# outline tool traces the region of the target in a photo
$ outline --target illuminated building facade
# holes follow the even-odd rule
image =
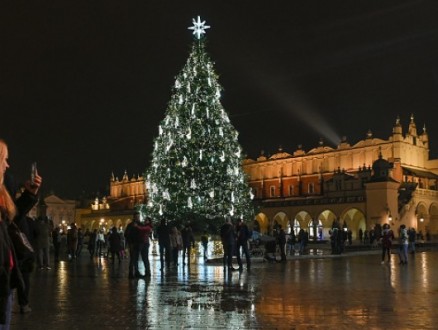
[[[52,220],[55,226],[62,225],[67,226],[75,221],[76,211],[76,201],[72,200],[64,200],[53,194],[44,197],[44,203],[47,207],[46,214],[48,218]],[[33,207],[29,213],[29,217],[36,218],[40,215],[38,209],[41,204],[41,202]]]
[[[412,114],[405,135],[398,117],[395,123],[392,134],[387,140],[374,138],[371,132],[367,133],[366,138],[353,145],[349,145],[345,137],[335,149],[324,145],[322,140],[318,147],[306,152],[300,148],[290,154],[281,149],[269,158],[262,154],[256,160],[246,159],[243,165],[253,191],[258,208],[255,225],[264,233],[269,233],[278,225],[296,232],[301,228],[306,229],[312,237],[316,233],[322,233],[322,238],[327,238],[334,219],[353,231],[353,237],[357,237],[359,229],[368,230],[376,224],[390,223],[396,230],[402,223],[423,233],[438,234],[438,193],[437,189],[438,169],[438,159],[429,160],[429,139],[425,127],[419,135]]]
[[[146,200],[146,196],[145,182],[143,176],[134,176],[129,178],[126,170],[121,180],[112,175],[110,181],[110,195],[101,199],[97,198],[89,205],[78,212],[77,222],[81,228],[92,230],[97,229],[102,229],[107,230],[114,226],[125,228],[128,223],[132,220],[133,211],[137,205],[144,204]]]

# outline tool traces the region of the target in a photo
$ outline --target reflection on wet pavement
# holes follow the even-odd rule
[[[431,251],[411,256],[408,266],[400,266],[396,257],[388,264],[381,265],[379,255],[374,255],[290,260],[286,263],[264,263],[256,259],[250,272],[224,272],[221,265],[208,265],[194,259],[190,268],[180,266],[160,272],[157,257],[151,257],[152,274],[150,278],[127,280],[128,260],[113,265],[105,259],[89,259],[85,257],[74,262],[61,262],[51,271],[36,271],[32,276],[31,298],[32,312],[25,315],[14,313],[12,329],[204,329],[426,329],[435,329],[438,322],[438,315],[434,310],[438,303],[438,252]]]

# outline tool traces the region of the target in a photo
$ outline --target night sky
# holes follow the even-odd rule
[[[369,128],[377,138],[388,139],[398,114],[406,133],[410,113],[414,114],[419,133],[425,123],[430,137],[431,157],[438,158],[438,1],[359,1],[223,1],[106,1],[3,1],[0,7],[0,135],[9,145],[11,172],[19,183],[29,175],[32,161],[36,161],[44,181],[44,193],[54,193],[63,198],[75,198],[82,194],[90,196],[107,193],[111,172],[120,178],[125,170],[131,175],[143,174],[150,160],[153,140],[158,133],[158,123],[163,119],[175,77],[185,64],[193,38],[189,27],[198,15],[211,27],[207,32],[207,49],[223,87],[222,103],[236,129],[245,154],[255,159],[263,149],[267,155],[275,153],[280,145],[291,154],[300,143],[306,151],[316,147],[321,137],[328,146],[335,147],[343,135],[352,145],[364,138]]]

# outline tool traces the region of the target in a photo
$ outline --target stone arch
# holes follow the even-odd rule
[[[291,224],[291,226],[296,234],[296,236],[301,228],[307,230],[308,230],[308,225],[312,218],[311,214],[307,211],[303,210],[297,213],[293,218],[293,224]]]
[[[259,227],[260,231],[261,234],[265,234],[268,233],[269,229],[269,220],[265,213],[260,213],[255,216],[255,227],[256,225]]]
[[[435,235],[438,233],[438,204],[436,203],[432,203],[429,208],[429,221],[426,228],[425,229],[426,233],[428,230],[430,234]]]
[[[331,210],[327,209],[323,211],[317,216],[318,222],[318,224],[322,226],[321,228],[322,230],[322,239],[327,238],[330,236],[330,231],[332,227],[333,221],[338,218],[337,217],[335,213]]]
[[[349,208],[342,213],[341,218],[341,225],[342,225],[346,224],[347,228],[348,229],[352,231],[353,240],[354,239],[358,239],[359,235],[358,236],[359,230],[360,228],[363,231],[367,230],[366,229],[366,219],[365,215],[360,209],[356,208]]]
[[[282,225],[280,226],[287,232],[289,225],[290,227],[289,220],[289,219],[286,213],[282,212],[278,212],[273,218],[272,227],[273,231],[276,230],[278,230],[278,225]]]
[[[420,231],[424,234],[429,224],[430,224],[429,209],[425,203],[422,202],[418,203],[415,209],[415,215],[414,222],[411,227],[415,227],[417,228],[417,232],[421,232]]]

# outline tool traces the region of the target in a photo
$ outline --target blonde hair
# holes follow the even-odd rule
[[[8,221],[12,221],[17,213],[16,209],[15,204],[7,190],[4,184],[4,173],[0,173],[0,209],[2,216],[6,215]],[[0,139],[0,163],[2,163],[6,160],[7,154],[7,146],[4,140]]]

